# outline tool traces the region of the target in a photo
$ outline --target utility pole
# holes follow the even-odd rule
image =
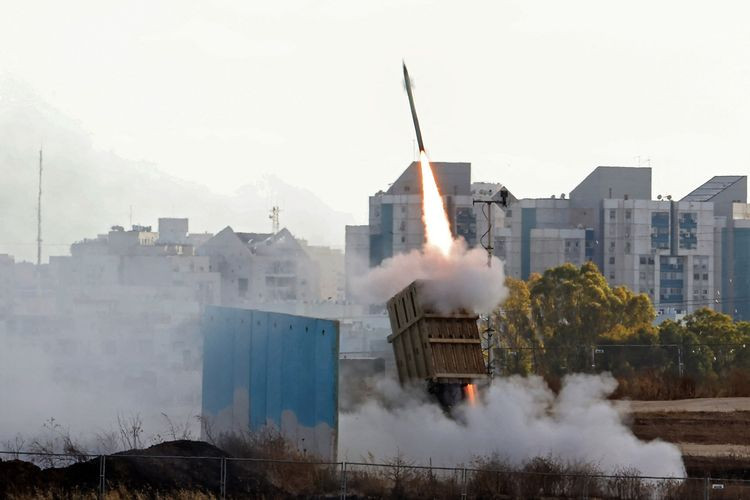
[[[503,186],[499,192],[500,196],[500,200],[490,199],[473,200],[473,205],[480,204],[488,210],[481,209],[486,216],[488,229],[480,238],[480,244],[487,252],[487,264],[488,268],[492,268],[492,260],[494,249],[493,243],[492,222],[492,207],[496,204],[502,207],[507,207],[508,197],[508,190]],[[492,336],[493,332],[492,323],[492,310],[487,315],[486,323],[487,345],[487,370],[488,374],[492,379],[493,373],[492,344]],[[483,243],[485,236],[487,240],[486,244]]]
[[[40,146],[39,155],[39,181],[38,190],[37,223],[37,271],[41,264],[42,244],[41,229],[42,231],[41,205],[42,193],[42,172],[43,168],[42,164],[43,160],[43,154],[42,149]]]

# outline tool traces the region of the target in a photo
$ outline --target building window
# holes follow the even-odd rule
[[[664,212],[653,212],[651,215],[651,245],[652,249],[670,249],[670,220],[669,212]]]
[[[506,244],[505,239],[501,237],[495,239],[494,250],[494,255],[505,260],[506,256]]]
[[[693,249],[697,248],[697,214],[691,212],[679,213],[679,249]]]
[[[240,297],[244,297],[247,295],[248,287],[248,279],[246,278],[239,278],[238,281],[238,293]]]
[[[610,209],[609,214],[609,219],[612,221],[616,220],[616,210],[612,209]]]
[[[615,257],[610,257],[609,259],[609,263],[610,265],[614,265],[615,263]]]
[[[630,220],[632,217],[632,210],[628,209],[625,212],[625,218],[626,220]]]

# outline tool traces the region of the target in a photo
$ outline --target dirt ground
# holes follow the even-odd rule
[[[618,401],[618,406],[633,413],[662,412],[726,412],[745,411],[750,412],[750,397],[732,397],[728,398],[700,398],[679,400],[659,401]]]
[[[631,428],[638,437],[649,440],[657,438],[678,444],[687,443],[698,445],[750,445],[750,411],[722,412],[687,411],[688,412],[670,411],[668,412],[640,412],[631,414]]]
[[[627,416],[628,421],[635,435],[644,440],[660,439],[677,444],[681,448],[690,476],[710,475],[714,477],[743,477],[750,475],[750,398],[707,398],[699,399],[664,401],[621,401],[616,404]]]

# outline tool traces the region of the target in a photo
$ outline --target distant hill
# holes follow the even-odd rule
[[[270,231],[268,211],[278,200],[283,200],[281,223],[296,235],[316,244],[343,245],[344,225],[353,223],[352,215],[336,211],[308,190],[288,184],[274,176],[261,177],[251,184],[242,186],[231,196],[220,195],[201,185],[165,174],[151,163],[126,159],[110,152],[96,150],[81,124],[63,114],[42,100],[24,84],[6,77],[0,83],[0,252],[15,255],[17,260],[35,259],[37,175],[39,143],[44,142],[43,223],[44,256],[66,254],[71,242],[105,232],[114,224],[128,225],[130,205],[133,205],[133,223],[156,226],[158,217],[189,217],[191,232],[217,232],[228,224],[240,231]]]

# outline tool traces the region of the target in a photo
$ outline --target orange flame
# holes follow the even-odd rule
[[[420,158],[423,199],[423,219],[426,235],[427,245],[432,246],[440,250],[443,255],[449,256],[453,240],[448,219],[443,201],[436,183],[434,173],[427,157],[426,153],[422,150]]]
[[[472,407],[476,405],[476,389],[474,384],[468,384],[465,386],[466,398],[467,401],[470,407],[471,405]]]

